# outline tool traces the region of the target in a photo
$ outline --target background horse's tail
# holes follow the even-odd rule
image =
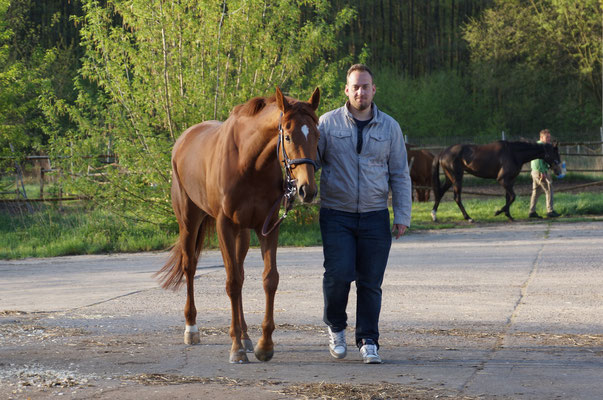
[[[439,198],[441,190],[441,186],[439,174],[440,166],[440,156],[441,152],[434,157],[432,164],[432,170],[431,168],[432,176],[431,178],[432,182],[432,186],[434,194],[435,199],[437,200]]]
[[[157,278],[162,288],[176,290],[180,288],[183,283],[183,278],[186,271],[186,267],[183,263],[183,251],[180,239],[171,249],[169,258],[165,265],[156,273],[153,276]],[[196,264],[203,247],[204,241],[208,241],[215,231],[215,219],[207,215],[201,223],[199,228],[195,250],[194,260],[192,260],[192,267],[196,268]]]

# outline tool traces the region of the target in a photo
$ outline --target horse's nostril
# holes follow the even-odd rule
[[[305,189],[305,185],[302,185],[299,189],[299,194],[302,199],[305,199],[305,193],[306,195]]]

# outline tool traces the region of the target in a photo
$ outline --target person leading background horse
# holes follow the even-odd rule
[[[454,190],[454,199],[466,220],[473,222],[467,213],[461,201],[462,182],[464,171],[482,178],[495,179],[505,190],[506,203],[502,208],[496,211],[495,216],[504,213],[511,221],[510,207],[515,199],[513,185],[524,163],[539,158],[543,159],[554,171],[558,176],[561,172],[561,165],[557,144],[541,143],[496,141],[485,145],[459,144],[450,146],[434,158],[432,170],[432,182],[435,200],[431,214],[433,221],[437,221],[437,211],[440,201],[447,190],[452,186]],[[445,175],[445,183],[441,185],[439,175],[440,165]]]
[[[530,203],[529,218],[542,218],[536,211],[537,202],[541,191],[545,193],[546,203],[547,217],[552,218],[558,217],[561,215],[555,211],[553,207],[553,193],[552,178],[549,172],[549,167],[545,161],[541,159],[535,159],[531,161],[532,189]],[[552,143],[551,133],[547,128],[539,132],[539,139],[538,143]]]

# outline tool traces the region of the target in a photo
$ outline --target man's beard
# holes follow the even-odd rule
[[[370,108],[371,104],[370,102],[363,102],[363,100],[356,100],[355,103],[355,108],[359,110],[360,111],[364,111],[369,108]]]

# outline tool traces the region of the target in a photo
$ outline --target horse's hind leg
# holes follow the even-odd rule
[[[184,312],[186,324],[184,336],[184,340],[185,344],[200,344],[200,335],[196,323],[196,317],[197,313],[194,300],[194,279],[198,258],[201,248],[203,237],[203,223],[208,223],[209,221],[203,221],[209,217],[192,202],[184,192],[180,190],[176,180],[172,189],[172,200],[173,206],[179,225],[179,241],[178,245],[181,253],[181,259],[180,266],[183,270],[187,286],[187,297]]]
[[[435,223],[437,220],[437,210],[439,206],[440,202],[447,190],[451,187],[452,183],[450,179],[446,176],[446,179],[444,184],[438,191],[438,188],[434,186],[433,188],[434,194],[434,205],[431,212],[432,219]]]
[[[241,243],[237,239],[241,234],[241,229],[225,216],[221,213],[216,220],[216,225],[220,247],[222,253],[226,274],[226,290],[231,302],[231,326],[229,331],[232,342],[229,361],[232,363],[247,363],[248,359],[241,339],[242,335],[242,302],[243,268],[242,264],[238,264],[237,243]]]
[[[262,235],[259,229],[256,232],[260,242],[263,260],[264,262],[263,283],[266,299],[265,317],[262,323],[262,335],[255,348],[255,355],[258,360],[263,361],[268,361],[273,357],[274,351],[274,346],[272,338],[272,334],[275,328],[274,317],[274,300],[279,281],[279,276],[276,263],[276,254],[278,242],[278,228],[266,237]]]

